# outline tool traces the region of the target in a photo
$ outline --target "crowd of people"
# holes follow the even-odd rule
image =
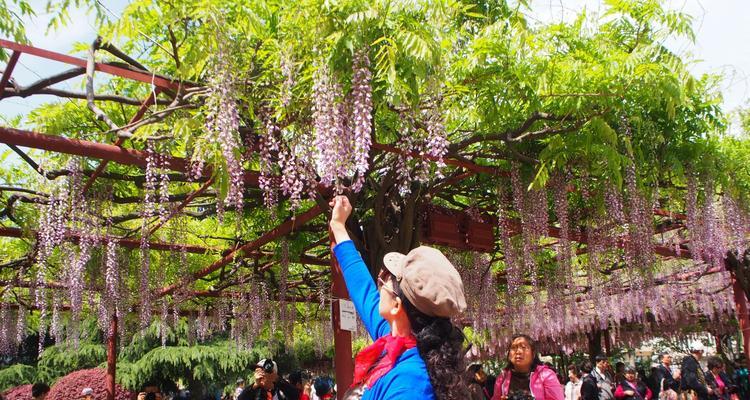
[[[750,400],[750,381],[745,358],[738,358],[732,362],[732,374],[728,372],[722,359],[716,356],[710,357],[705,361],[705,370],[701,365],[703,350],[697,347],[684,357],[680,366],[672,365],[672,354],[664,353],[658,356],[659,363],[653,366],[649,374],[632,366],[619,362],[612,368],[608,358],[602,355],[596,356],[593,363],[589,361],[567,366],[567,375],[563,376],[555,371],[551,364],[543,364],[535,357],[530,365],[528,359],[516,356],[520,351],[512,345],[508,353],[509,365],[496,377],[486,374],[481,364],[476,363],[469,366],[466,375],[468,400],[527,399],[572,400]]]

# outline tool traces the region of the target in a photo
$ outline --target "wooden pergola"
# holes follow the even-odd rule
[[[111,96],[96,96],[91,89],[88,93],[65,93],[51,86],[69,79],[86,74],[92,77],[94,71],[151,85],[155,88],[145,99],[117,99],[121,102],[139,107],[126,126],[136,126],[155,104],[170,104],[169,96],[179,90],[198,86],[190,82],[182,82],[148,71],[134,60],[110,46],[107,50],[125,63],[108,63],[94,62],[93,51],[87,60],[0,39],[0,47],[13,51],[0,79],[0,99],[33,94],[46,94],[85,99],[90,102],[113,100]],[[146,168],[147,152],[124,147],[127,140],[121,135],[114,143],[101,143],[58,136],[7,127],[0,127],[0,143],[6,144],[34,169],[44,175],[38,164],[18,147],[23,147],[100,160],[96,170],[86,172],[87,179],[83,191],[87,192],[98,178],[115,178],[105,171],[109,163]],[[263,251],[263,246],[301,229],[307,224],[327,212],[324,199],[330,197],[330,190],[321,186],[316,189],[320,197],[318,204],[293,216],[251,241],[224,248],[215,248],[175,243],[151,241],[148,248],[157,251],[184,251],[199,254],[216,254],[218,259],[201,269],[155,291],[157,298],[172,294],[179,288],[186,287],[242,258],[257,258],[270,255]],[[432,206],[422,211],[425,220],[422,242],[463,250],[494,252],[497,241],[496,227],[501,223],[515,234],[521,231],[521,221],[509,218],[499,222],[487,209],[481,222],[470,217],[469,213]],[[350,385],[353,373],[352,340],[350,332],[340,329],[338,303],[333,301],[332,308],[335,355],[334,363],[338,387],[346,388]],[[31,56],[69,65],[75,68],[23,87],[13,85],[11,78],[20,56]],[[305,253],[296,261],[305,264],[330,267],[331,296],[335,299],[348,299],[348,294],[339,268],[334,257],[327,258]],[[507,172],[465,160],[444,159],[446,164],[455,168],[457,172],[443,184],[449,185],[476,174],[506,176]],[[733,290],[737,316],[743,334],[744,350],[750,360],[750,316],[748,312],[746,294],[739,279],[733,279]],[[159,222],[150,228],[149,236],[207,192],[213,182],[211,178],[203,178],[199,189],[175,199],[178,204],[171,211],[167,219]],[[662,210],[654,210],[654,215],[664,218],[655,231],[661,233],[685,228],[686,216]],[[114,399],[116,350],[116,333],[108,336],[108,369],[107,382],[110,399]],[[689,243],[683,243],[677,248],[654,244],[654,253],[665,258],[690,259]],[[189,170],[189,160],[164,155],[165,167],[176,173],[185,175]],[[218,297],[232,294],[226,288],[222,290],[187,292],[190,297]],[[259,188],[259,172],[244,171],[245,187]],[[20,238],[25,235],[20,228],[0,227],[0,236]],[[397,153],[402,151],[390,144],[372,143],[376,152]],[[141,245],[141,239],[118,239],[119,246],[136,249]],[[567,239],[585,245],[590,241],[586,235],[570,232]],[[288,301],[314,301],[315,294],[288,296]],[[550,225],[547,233],[550,238],[561,238],[560,228]],[[625,248],[625,238],[610,244],[614,247]],[[111,332],[117,332],[117,316],[111,319]],[[106,119],[105,115],[97,113],[95,107],[90,107],[100,120]],[[72,233],[66,240],[76,241],[81,238]],[[61,283],[49,282],[49,287],[63,287]],[[325,279],[327,274],[320,274],[314,279]],[[210,171],[206,170],[201,176],[211,177]],[[15,200],[30,201],[19,195]],[[267,264],[259,270],[269,269],[272,264]],[[431,158],[414,153],[413,157]]]

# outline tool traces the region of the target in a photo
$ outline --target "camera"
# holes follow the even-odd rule
[[[157,396],[156,393],[150,392],[146,394],[145,399],[146,400],[157,400]]]
[[[274,372],[274,364],[272,360],[268,360],[268,359],[263,362],[262,369],[266,374],[270,374]]]

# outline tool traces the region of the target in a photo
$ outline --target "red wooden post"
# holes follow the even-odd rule
[[[351,332],[340,329],[339,312],[339,306],[338,299],[349,299],[348,293],[341,269],[335,256],[331,255],[331,266],[332,280],[331,291],[333,298],[331,311],[334,336],[334,364],[337,389],[337,399],[343,400],[345,393],[353,381],[354,365],[352,350],[352,341]],[[329,229],[329,234],[331,238],[331,249],[333,254],[333,248],[336,244],[332,234]]]
[[[10,79],[16,64],[21,54],[19,51],[13,51],[13,52],[6,65],[6,67],[0,79],[0,98],[2,97],[5,87],[8,83]]]
[[[118,323],[116,315],[113,314],[110,326],[110,330],[107,341],[107,373],[106,378],[107,400],[115,400],[115,386],[116,364],[116,346]]]
[[[742,334],[743,342],[743,351],[747,360],[750,360],[750,314],[748,314],[747,300],[743,289],[733,273],[731,272],[733,293],[735,304],[735,310]]]

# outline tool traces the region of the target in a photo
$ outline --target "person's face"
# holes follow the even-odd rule
[[[607,360],[597,361],[596,365],[599,370],[604,371],[608,369],[608,366],[609,364]]]
[[[577,382],[578,381],[578,377],[575,375],[574,371],[570,370],[568,371],[568,375],[569,379],[573,382]]]
[[[722,371],[724,367],[723,364],[712,368],[712,372],[715,374],[717,374]]]
[[[379,274],[377,279],[377,283],[380,293],[379,314],[387,321],[393,321],[400,312],[404,312],[401,306],[401,301],[396,294],[394,287],[395,279],[384,267]]]
[[[260,386],[267,390],[271,390],[275,387],[275,383],[278,379],[278,373],[265,373],[261,368],[257,368],[255,372],[260,372],[261,378]]]
[[[636,373],[631,371],[627,371],[629,372],[625,372],[624,376],[626,380],[631,381],[635,381],[636,377]]]
[[[515,370],[522,372],[528,371],[533,363],[533,350],[529,342],[524,337],[518,337],[511,344],[509,352],[509,359]]]
[[[693,355],[696,359],[700,361],[702,359],[703,353],[702,351],[696,351],[698,352],[694,352]]]
[[[663,364],[667,366],[670,366],[672,363],[672,359],[671,355],[665,355],[662,360]]]

